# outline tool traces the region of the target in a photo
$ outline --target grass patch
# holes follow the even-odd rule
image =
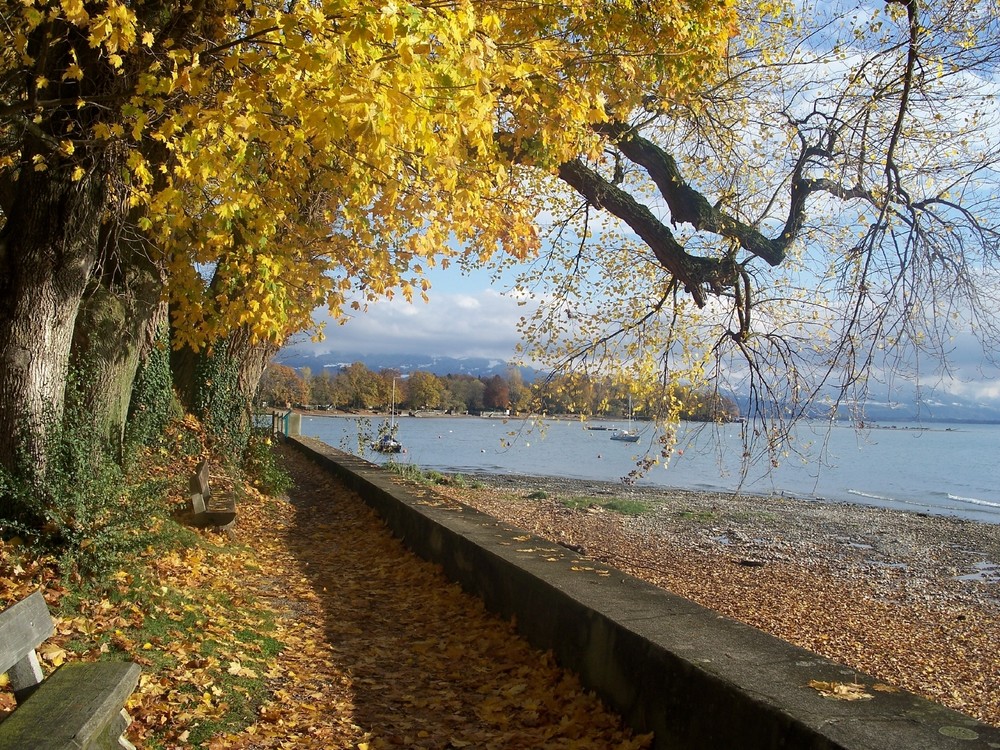
[[[638,516],[650,511],[652,507],[644,501],[621,498],[604,499],[588,496],[574,496],[560,499],[560,504],[567,508],[574,510],[583,510],[594,508],[629,516]]]
[[[424,473],[418,465],[407,463],[400,463],[393,461],[389,461],[383,466],[386,470],[401,478],[411,481],[422,483],[425,481]]]
[[[221,734],[238,733],[258,720],[259,709],[270,698],[266,675],[285,644],[265,634],[275,630],[274,615],[237,587],[230,591],[226,588],[244,560],[239,547],[219,545],[166,519],[155,536],[161,542],[112,575],[110,580],[68,589],[59,602],[58,614],[81,630],[65,643],[66,650],[82,655],[103,654],[102,659],[139,661],[145,675],[171,683],[171,697],[164,699],[176,714],[186,717],[182,729],[168,721],[162,729],[155,728],[144,739],[144,745],[151,748],[175,747],[180,736],[185,747],[202,747]],[[230,576],[217,577],[217,567],[231,570]]]
[[[421,484],[454,486],[460,488],[466,488],[470,485],[462,474],[449,475],[436,470],[424,470],[415,464],[391,462],[384,464],[384,468],[403,479]]]
[[[223,685],[217,685],[212,688],[222,689],[222,695],[218,697],[220,705],[224,700],[226,707],[225,713],[218,717],[198,719],[192,722],[187,740],[194,747],[205,746],[218,736],[238,732],[256,721],[258,708],[267,697],[267,689],[263,679],[257,678],[246,678],[236,677],[225,681]]]
[[[538,490],[533,492],[532,492],[525,497],[530,500],[539,500],[548,499],[549,495],[546,491],[542,490]]]
[[[677,513],[677,517],[684,521],[707,522],[717,521],[720,515],[714,511],[702,511],[682,510]]]
[[[645,513],[651,510],[651,506],[643,501],[627,499],[615,499],[604,503],[603,507],[607,510],[630,516],[637,516]]]

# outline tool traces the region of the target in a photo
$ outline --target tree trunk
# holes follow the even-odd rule
[[[45,469],[44,436],[47,426],[61,420],[72,336],[81,299],[98,257],[98,229],[106,198],[102,170],[94,169],[77,182],[70,179],[67,169],[32,170],[30,153],[24,160],[16,185],[13,203],[0,236],[0,466],[16,469],[19,447],[22,443],[40,470]]]
[[[176,391],[184,407],[200,418],[217,450],[225,454],[225,458],[235,461],[241,460],[250,432],[253,401],[265,368],[280,345],[267,341],[253,341],[248,329],[244,327],[230,332],[228,336],[197,352],[186,346],[171,352],[171,366]],[[210,289],[218,283],[218,277],[213,276]]]
[[[166,316],[166,305],[161,301],[164,284],[163,270],[134,242],[119,242],[111,248],[112,261],[104,263],[103,273],[92,281],[83,300],[74,333],[72,361],[85,375],[81,383],[82,403],[92,415],[99,432],[119,455],[123,444],[126,420],[138,366],[154,342],[158,328]]]
[[[184,406],[202,420],[217,450],[225,454],[227,460],[240,460],[248,438],[254,397],[264,370],[279,347],[271,342],[253,342],[247,329],[239,329],[207,349],[196,352],[187,347],[171,352],[171,366],[176,390]]]

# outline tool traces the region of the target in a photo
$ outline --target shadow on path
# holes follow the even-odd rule
[[[288,645],[275,675],[277,699],[263,710],[262,720],[247,733],[244,747],[417,748],[601,748],[638,748],[648,746],[648,738],[635,738],[621,726],[619,717],[605,709],[597,698],[583,691],[575,677],[557,668],[549,655],[536,651],[514,633],[511,625],[486,612],[481,603],[444,578],[437,568],[411,555],[355,493],[293,450],[284,451],[284,463],[296,482],[287,503],[278,503],[268,516],[271,527],[241,532],[270,561],[270,569],[260,571],[260,592],[271,601],[283,623],[279,638]]]

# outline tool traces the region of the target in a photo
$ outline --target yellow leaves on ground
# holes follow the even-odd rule
[[[846,701],[850,701],[871,699],[875,696],[867,692],[864,685],[856,683],[844,683],[832,681],[825,681],[811,680],[808,684],[812,688],[819,692],[823,697]]]

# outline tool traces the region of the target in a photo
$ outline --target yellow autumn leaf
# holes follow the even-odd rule
[[[55,666],[59,666],[64,663],[66,656],[66,651],[54,643],[46,642],[40,646],[37,650],[39,657]]]
[[[808,684],[812,688],[821,694],[823,697],[849,701],[857,700],[870,699],[875,697],[865,691],[865,686],[857,683],[843,683],[839,682],[811,680]]]
[[[60,5],[68,21],[82,27],[89,19],[89,15],[85,9],[83,0],[60,0]]]

